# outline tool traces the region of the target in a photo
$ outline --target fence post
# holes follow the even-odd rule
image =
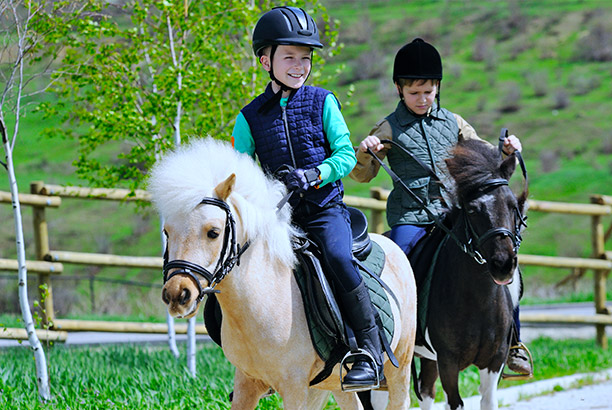
[[[607,314],[609,313],[606,307],[606,281],[607,271],[603,270],[594,270],[594,300],[596,313],[601,314]],[[592,215],[592,239],[593,257],[598,259],[605,258],[604,237],[603,226],[600,215]],[[606,333],[605,329],[605,325],[596,325],[596,332],[597,342],[602,348],[607,349],[608,345]]]
[[[32,206],[33,212],[33,227],[36,255],[37,260],[44,260],[44,256],[49,253],[49,245],[48,228],[45,211],[45,206]],[[44,306],[43,321],[45,325],[51,324],[54,319],[53,292],[52,291],[51,276],[47,273],[39,274],[39,299],[44,302],[43,305]],[[30,184],[30,192],[33,194],[40,194],[44,184],[42,181],[35,181]],[[45,284],[47,288],[46,296],[40,286]]]
[[[383,215],[384,215],[383,211],[371,209],[371,219],[372,231],[381,235],[384,231],[384,222]],[[370,192],[371,198],[379,200],[387,200],[386,195],[383,195],[382,188],[378,187],[371,187]]]

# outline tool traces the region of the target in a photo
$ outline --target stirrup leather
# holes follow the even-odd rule
[[[380,386],[378,366],[372,354],[365,350],[360,348],[355,351],[350,351],[344,356],[340,362],[340,372],[341,390],[344,392],[357,392],[378,389]],[[365,356],[370,363],[371,361],[375,376],[375,383],[370,385],[353,385],[347,386],[343,381],[345,374],[343,376],[343,368],[348,372],[348,367],[346,363],[350,363],[351,361],[356,362],[355,359],[359,356]]]
[[[508,373],[502,371],[502,379],[512,381],[527,380],[533,378],[533,371],[534,367],[532,355],[526,345],[521,342],[517,342],[519,343],[510,347],[509,351],[515,349],[522,350],[526,352],[529,359],[531,370],[530,374]],[[503,369],[505,370],[507,366],[506,362]]]

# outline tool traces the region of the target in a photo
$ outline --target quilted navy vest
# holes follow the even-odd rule
[[[281,107],[278,102],[267,110],[260,110],[265,103],[275,95],[269,83],[264,92],[241,110],[249,125],[255,145],[255,152],[264,171],[271,174],[284,165],[306,169],[316,167],[331,155],[331,149],[323,128],[323,109],[326,97],[332,92],[317,87],[307,86],[300,87],[290,98],[285,108]],[[310,188],[301,196],[305,199],[322,207],[337,196],[342,195],[343,190],[341,182],[337,181],[326,185],[318,189]],[[283,109],[286,113],[286,125],[283,117]],[[295,194],[291,202],[295,206]]]

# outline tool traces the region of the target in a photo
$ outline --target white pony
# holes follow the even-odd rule
[[[224,355],[236,367],[232,409],[254,409],[261,396],[271,388],[281,396],[286,409],[318,409],[325,405],[331,390],[342,409],[362,409],[356,393],[341,391],[338,365],[327,379],[311,388],[308,383],[323,369],[324,363],[318,356],[311,341],[301,295],[293,273],[296,262],[291,243],[293,232],[290,222],[290,208],[286,206],[277,212],[277,206],[287,191],[283,184],[266,176],[250,157],[239,153],[226,143],[207,138],[195,141],[165,156],[152,170],[149,187],[155,205],[165,222],[164,229],[168,240],[167,259],[162,297],[173,317],[186,318],[194,316],[204,295],[214,290],[223,314],[221,333]],[[391,346],[399,362],[399,369],[387,362],[384,369],[389,395],[389,409],[409,409],[410,367],[413,353],[416,324],[416,292],[412,271],[405,255],[391,240],[378,235],[371,236],[386,252],[385,266],[381,276],[397,297],[399,305],[390,296],[395,330]]]

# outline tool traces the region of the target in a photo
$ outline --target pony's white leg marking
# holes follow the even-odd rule
[[[433,361],[437,361],[437,355],[436,351],[432,352],[430,350],[423,346],[417,345],[415,345],[415,356],[424,357],[422,358],[428,359]],[[425,332],[425,339],[430,347],[431,346],[432,346],[428,330],[426,327]]]
[[[481,397],[480,406],[481,410],[498,410],[497,390],[498,382],[501,373],[501,369],[496,372],[492,372],[487,369],[483,369],[479,371],[480,375],[480,383],[479,390]]]
[[[513,280],[511,284],[507,285],[507,287],[510,293],[513,307],[516,308],[519,303],[519,298],[521,290],[521,286],[520,275],[518,266],[513,273]]]
[[[389,393],[385,391],[381,391],[373,390],[371,392],[371,404],[374,410],[383,410],[387,408],[387,404],[389,400]]]
[[[423,410],[430,410],[432,407],[435,399],[427,396],[421,401],[420,399],[419,402],[419,407]]]

